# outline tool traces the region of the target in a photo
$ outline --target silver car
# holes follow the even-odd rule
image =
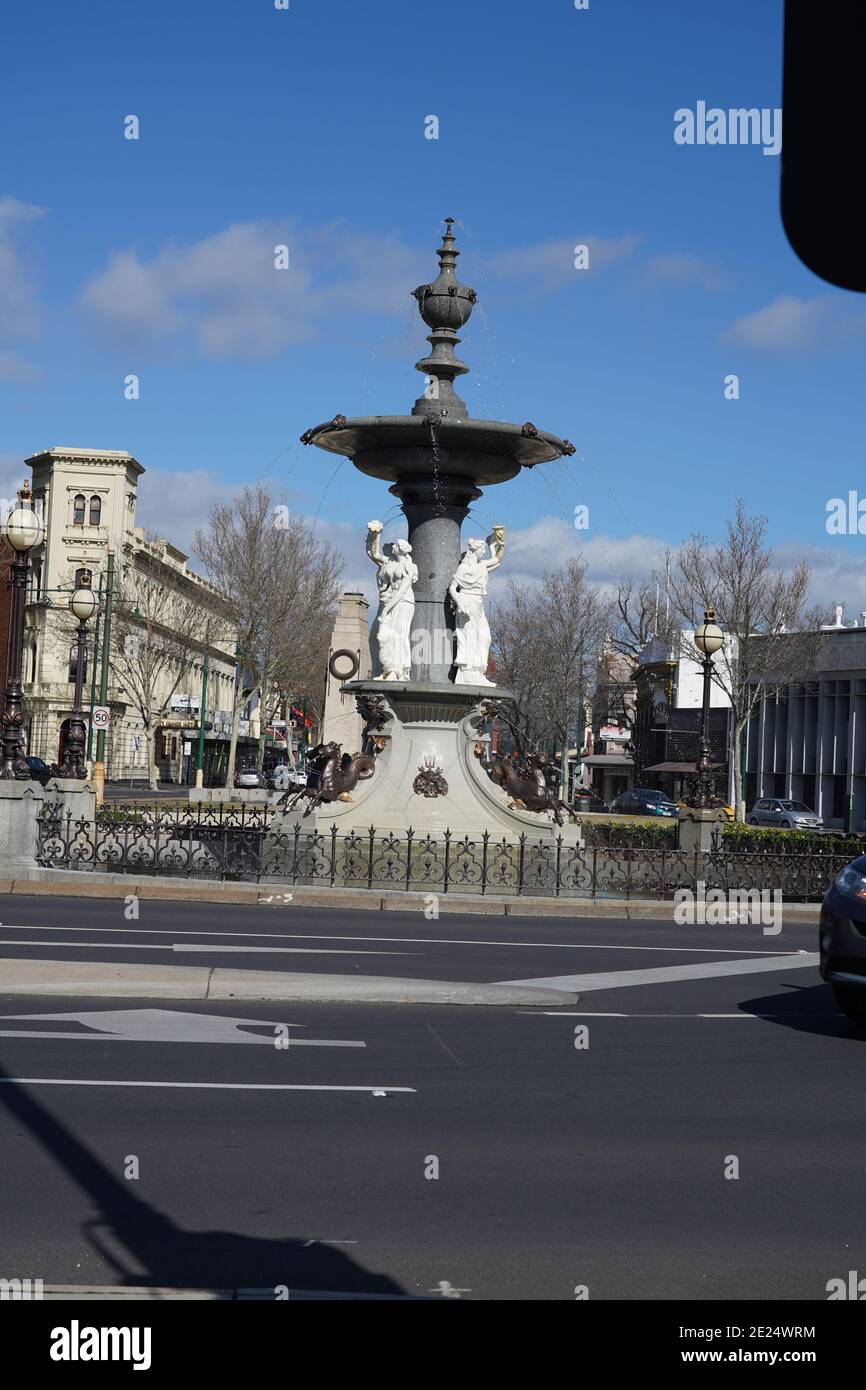
[[[264,781],[262,777],[255,768],[241,768],[236,771],[234,777],[234,784],[235,788],[246,789],[252,789],[264,787]]]
[[[748,818],[748,824],[755,825],[777,826],[791,830],[819,829],[823,828],[823,819],[813,810],[800,801],[775,798],[763,798],[755,802]]]

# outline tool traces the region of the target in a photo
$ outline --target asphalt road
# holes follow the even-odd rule
[[[827,1280],[866,1268],[866,1217],[861,1203],[866,1039],[838,1014],[811,961],[815,929],[797,926],[765,939],[757,928],[684,928],[665,923],[450,917],[427,923],[417,915],[145,904],[140,922],[118,925],[116,902],[14,899],[1,905],[21,950],[55,954],[60,925],[83,937],[104,926],[107,944],[61,948],[115,960],[118,936],[203,931],[209,949],[232,933],[276,933],[277,942],[347,938],[359,952],[332,965],[316,949],[308,968],[391,972],[459,979],[539,978],[578,970],[598,977],[575,1010],[348,1005],[227,1004],[27,998],[0,999],[1,1103],[3,1277],[42,1277],[46,1283],[240,1287],[475,1299],[572,1299],[581,1284],[593,1299],[825,1299]],[[386,938],[409,957],[363,956],[373,936]],[[691,979],[676,970],[697,961],[719,972]],[[36,947],[27,925],[46,932],[50,948]]]
[[[404,912],[139,901],[137,920],[127,920],[123,899],[69,899],[0,895],[0,957],[225,967],[481,982],[578,975],[594,971],[660,969],[816,951],[816,927],[801,923],[786,926],[778,935],[764,935],[761,926],[679,927],[672,922],[442,914],[437,920],[426,917],[423,910]]]

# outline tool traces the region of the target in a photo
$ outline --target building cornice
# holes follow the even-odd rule
[[[122,464],[139,476],[147,470],[130,454],[126,451],[83,449],[64,446],[53,446],[27,457],[24,462],[32,468],[42,461],[75,463],[88,466],[107,467]]]

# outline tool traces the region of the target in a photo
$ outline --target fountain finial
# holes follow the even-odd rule
[[[460,284],[455,274],[456,260],[460,253],[455,244],[452,228],[455,218],[444,218],[445,226],[441,245],[436,252],[441,266],[435,283],[418,286],[413,292],[423,320],[432,330],[428,337],[432,350],[429,356],[416,363],[416,368],[428,377],[427,389],[415,403],[411,414],[432,418],[468,418],[467,407],[454,390],[454,377],[467,373],[469,368],[455,357],[454,348],[461,341],[456,332],[469,318],[477,297],[475,291]]]

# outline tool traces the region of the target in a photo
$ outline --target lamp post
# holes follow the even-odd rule
[[[694,632],[694,644],[703,654],[703,692],[702,717],[699,750],[696,766],[696,776],[692,791],[687,803],[696,810],[711,810],[715,797],[714,779],[711,773],[709,734],[709,717],[713,656],[723,644],[724,638],[722,631],[715,622],[715,612],[711,606],[705,610],[704,621]]]
[[[58,776],[81,780],[85,777],[85,741],[86,733],[82,706],[86,633],[86,624],[96,611],[97,599],[92,589],[92,571],[86,568],[76,570],[76,587],[69,601],[70,610],[78,620],[76,658],[76,673],[74,706],[69,723],[69,732],[64,745],[63,760],[58,770]]]
[[[2,718],[2,762],[0,780],[30,779],[30,769],[21,751],[22,699],[22,652],[25,590],[27,580],[28,552],[42,541],[43,531],[41,519],[32,507],[29,482],[25,481],[18,493],[18,504],[8,515],[5,525],[5,536],[14,552],[10,570],[11,603],[7,655],[7,677]]]
[[[195,785],[197,789],[203,787],[204,767],[205,718],[209,664],[210,623],[209,620],[206,627],[200,713],[198,737],[197,766],[195,778]]]

